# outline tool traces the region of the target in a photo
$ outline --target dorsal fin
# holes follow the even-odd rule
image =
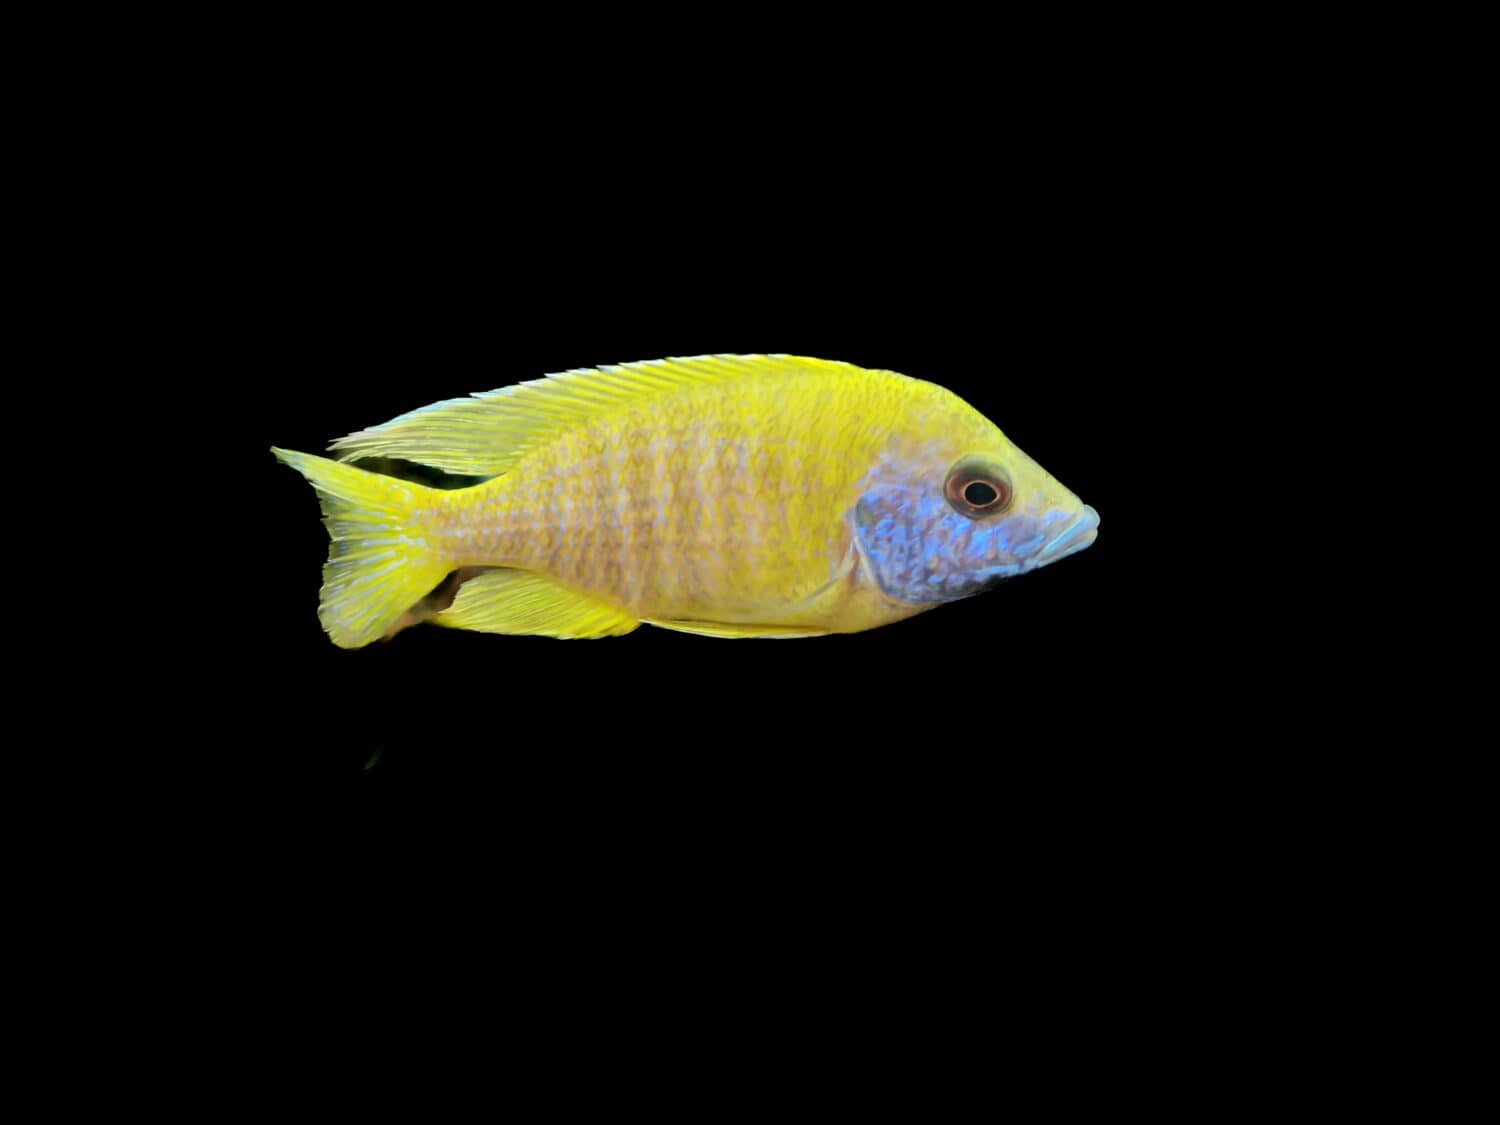
[[[382,455],[417,462],[452,473],[491,477],[507,472],[523,455],[572,427],[620,407],[688,385],[728,383],[741,379],[774,374],[849,373],[863,370],[845,363],[784,355],[719,355],[667,359],[569,371],[471,396],[439,402],[399,416],[383,424],[356,432],[331,443],[343,461]]]

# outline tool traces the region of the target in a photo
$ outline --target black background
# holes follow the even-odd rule
[[[567,1042],[612,1006],[618,1043],[639,1042],[674,985],[696,1005],[665,1017],[697,1032],[763,1005],[765,1044],[783,1045],[825,1001],[987,1079],[1043,1071],[1046,1096],[1179,1088],[1184,1055],[1221,1051],[1215,1028],[1275,996],[1279,960],[1304,955],[1308,924],[1258,907],[1302,893],[1311,915],[1351,864],[1336,854],[1300,885],[1269,865],[1304,821],[1326,823],[1300,743],[1322,734],[1277,711],[1289,692],[1281,653],[1317,642],[1323,622],[1273,623],[1270,645],[1236,627],[1248,583],[1229,580],[1204,531],[1223,528],[1234,556],[1273,570],[1288,537],[1266,520],[1300,504],[1300,453],[1281,424],[1253,434],[1237,422],[1247,401],[1296,416],[1315,378],[1280,398],[1265,388],[1268,367],[1314,377],[1338,357],[1286,348],[1263,363],[1258,339],[1323,314],[1329,281],[1308,269],[1284,220],[1316,192],[1299,163],[1267,160],[1297,134],[1262,110],[1285,83],[1287,35],[1226,70],[1244,31],[1061,11],[1054,29],[968,25],[938,13],[927,28],[863,18],[811,43],[799,22],[756,16],[722,38],[683,25],[646,47],[604,41],[589,59],[582,33],[342,20],[327,29],[260,21],[211,38],[172,26],[171,66],[123,51],[121,90],[81,96],[96,138],[58,129],[58,148],[89,154],[75,219],[100,240],[56,264],[121,312],[59,334],[103,345],[100,374],[137,405],[139,387],[163,392],[170,437],[149,447],[124,413],[106,437],[145,577],[125,590],[100,566],[67,589],[87,621],[65,639],[111,660],[113,695],[58,697],[102,730],[119,821],[91,861],[154,832],[167,844],[158,863],[125,862],[120,914],[80,930],[94,944],[131,925],[172,958],[206,937],[205,892],[224,893],[223,932],[250,939],[214,969],[275,985],[279,958],[311,978],[285,1016],[354,964],[365,1004],[391,1010],[399,975],[532,1043]],[[898,370],[957,390],[1102,515],[1092,548],[983,596],[864,634],[791,641],[721,641],[643,628],[623,638],[574,643],[419,628],[355,653],[333,647],[315,617],[326,539],[313,490],[268,449],[307,449],[419,405],[572,367],[700,352],[794,352]],[[136,889],[160,872],[181,871],[184,925],[157,926]],[[387,1074],[407,1061],[373,1034],[340,1037],[296,1016],[273,1031],[348,1043]],[[1340,105],[1299,135],[1313,153],[1342,135],[1360,94],[1335,82]],[[1204,439],[1270,484],[1236,493],[1205,470]],[[166,551],[145,516],[175,524],[186,506],[189,543]],[[102,412],[59,365],[57,393],[72,411]],[[146,606],[101,640],[95,623],[123,601]],[[157,750],[181,733],[187,764]]]
[[[742,1026],[761,1072],[720,1083],[732,1098],[786,1071],[769,1054],[901,1060],[932,1099],[922,1048],[996,1098],[1189,1097],[1195,1078],[1234,1098],[1281,1091],[1259,1071],[1300,1072],[1295,1048],[1358,986],[1356,1013],[1385,1002],[1358,956],[1389,920],[1330,929],[1354,888],[1409,871],[1410,801],[1361,796],[1372,758],[1351,719],[1388,713],[1380,678],[1315,709],[1341,675],[1327,609],[1353,556],[1326,524],[1330,501],[1292,424],[1319,395],[1345,405],[1371,393],[1350,341],[1384,342],[1383,326],[1318,333],[1343,289],[1344,247],[1326,231],[1347,223],[1356,271],[1386,254],[1388,218],[1360,174],[1326,180],[1352,127],[1384,137],[1390,117],[1329,62],[1360,55],[1404,81],[1400,52],[1364,51],[1346,26],[1319,44],[1294,25],[1207,27],[1176,14],[1049,12],[1056,25],[863,14],[810,36],[811,14],[714,13],[743,25],[719,34],[693,13],[644,45],[571,9],[556,32],[499,12],[496,29],[408,17],[162,28],[161,59],[121,48],[121,74],[78,94],[78,127],[54,129],[37,112],[72,79],[30,89],[21,114],[86,169],[56,168],[63,221],[17,212],[69,286],[99,297],[100,320],[68,303],[47,377],[61,424],[104,415],[100,439],[68,436],[91,468],[107,454],[141,578],[128,584],[102,562],[67,563],[62,643],[110,663],[99,692],[70,676],[19,713],[18,740],[52,759],[51,716],[80,720],[108,762],[62,756],[63,770],[106,788],[106,815],[77,834],[62,817],[16,854],[70,902],[97,908],[76,931],[95,962],[133,932],[174,968],[209,959],[193,990],[217,1013],[216,980],[245,981],[274,1072],[302,1033],[307,1065],[342,1082],[371,1070],[383,1096],[416,1059],[378,1017],[443,1041],[446,1072],[550,1055],[568,1068],[553,1092],[605,1084],[575,1062],[593,1031],[605,1055],[649,1042],[662,1090],[679,1085],[678,1025],[706,1055]],[[623,638],[573,643],[419,628],[354,653],[333,647],[315,617],[326,539],[313,490],[268,449],[322,450],[330,439],[427,403],[572,367],[709,352],[791,352],[898,370],[955,389],[1102,515],[1089,550],[976,598],[857,636],[735,643],[643,628]],[[76,834],[119,904],[116,912],[44,861]],[[1299,579],[1309,608],[1278,614],[1257,587],[1279,572]],[[46,494],[103,553],[83,490]],[[170,433],[149,442],[134,425],[144,389]],[[83,368],[121,394],[118,419],[80,384]],[[106,957],[106,968],[156,991],[150,966]],[[326,1024],[346,978],[354,1035]],[[182,521],[189,541],[170,551],[152,527]],[[1320,105],[1296,85],[1299,67],[1332,95]],[[148,890],[164,876],[173,918],[155,912]],[[1396,829],[1349,829],[1349,809]],[[1301,581],[1320,556],[1339,569]]]

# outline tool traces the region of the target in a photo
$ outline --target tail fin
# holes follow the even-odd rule
[[[272,454],[304,475],[317,491],[332,542],[323,574],[319,618],[334,643],[345,648],[361,647],[382,636],[407,611],[438,584],[450,568],[411,517],[426,496],[436,502],[440,491],[313,455],[272,448]]]

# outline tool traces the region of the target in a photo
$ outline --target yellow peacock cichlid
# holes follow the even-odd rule
[[[1087,547],[1096,538],[1099,516],[1011,443],[998,428],[950,391],[900,374],[798,356],[721,356],[653,361],[569,372],[417,410],[332,443],[342,461],[273,448],[317,488],[331,539],[318,616],[335,644],[360,647],[417,620],[488,632],[576,638],[624,634],[643,624],[720,637],[805,636],[870,629],[982,591],[997,580],[1043,566]],[[459,490],[430,488],[342,463],[370,457],[398,458],[488,480]]]

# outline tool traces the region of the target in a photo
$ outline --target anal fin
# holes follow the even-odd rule
[[[524,570],[498,569],[482,573],[463,582],[451,606],[435,617],[436,624],[476,631],[517,635],[539,635],[574,639],[621,635],[636,629],[641,622],[620,609],[592,597],[568,589],[547,576]]]

